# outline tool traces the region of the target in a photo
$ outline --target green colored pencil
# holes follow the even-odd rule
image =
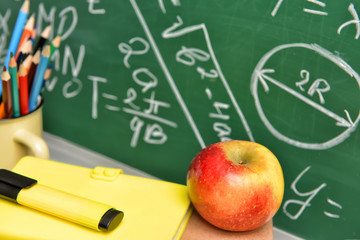
[[[10,58],[8,67],[9,67],[8,71],[10,75],[11,79],[11,91],[12,95],[13,113],[13,117],[19,117],[20,115],[20,105],[19,100],[18,85],[17,66],[15,58],[13,55],[12,51],[11,53],[11,57]]]

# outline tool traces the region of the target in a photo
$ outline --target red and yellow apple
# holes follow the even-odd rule
[[[205,148],[197,154],[190,164],[187,175],[187,185],[190,198],[195,208],[202,217],[211,224],[222,229],[232,231],[246,231],[255,229],[263,225],[273,217],[279,208],[283,199],[284,187],[284,181],[282,169],[279,162],[273,153],[267,148],[260,144],[254,142],[235,140],[216,143]]]

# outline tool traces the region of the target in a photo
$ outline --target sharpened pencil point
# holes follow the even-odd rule
[[[48,39],[49,36],[51,31],[51,25],[48,25],[43,31],[41,34],[42,37]]]
[[[49,57],[50,55],[50,46],[48,45],[47,44],[42,52],[42,55],[45,57]]]
[[[20,11],[28,13],[29,12],[30,2],[29,0],[25,0],[20,10]]]
[[[27,72],[24,65],[22,64],[20,64],[19,71],[18,73],[20,78],[20,76],[24,76],[28,73]]]
[[[52,40],[54,41],[51,42],[54,47],[58,48],[60,45],[61,41],[61,37],[62,36],[58,35]]]

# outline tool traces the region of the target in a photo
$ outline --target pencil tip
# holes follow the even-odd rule
[[[49,25],[42,31],[41,35],[42,37],[48,39],[51,31],[52,30],[52,26],[50,25]]]
[[[29,9],[30,1],[29,0],[25,0],[20,10],[21,11],[27,13],[28,13]]]
[[[5,65],[3,68],[3,71],[6,71],[7,70]]]
[[[27,72],[26,71],[25,67],[23,63],[21,63],[19,69],[19,76],[25,76]]]
[[[61,37],[62,36],[58,35],[53,39],[52,44],[53,46],[57,48],[60,46],[61,41]]]
[[[14,57],[13,52],[10,52],[10,56],[11,58]]]
[[[50,49],[50,45],[46,45],[42,52],[42,56],[43,55],[47,57],[51,56],[50,55],[51,50]]]

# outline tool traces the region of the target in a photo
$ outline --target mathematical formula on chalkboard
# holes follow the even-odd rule
[[[37,17],[37,32],[49,25],[53,28],[49,38],[62,34],[62,46],[53,54],[54,74],[45,84],[44,126],[47,131],[165,179],[183,183],[188,164],[196,152],[214,142],[239,139],[259,142],[269,147],[278,157],[284,169],[286,186],[283,204],[274,221],[276,226],[301,237],[320,238],[329,225],[334,229],[325,231],[329,239],[352,239],[360,237],[358,225],[360,210],[356,203],[360,201],[359,176],[360,163],[358,159],[360,137],[358,127],[360,119],[360,62],[359,51],[360,21],[358,15],[360,4],[351,1],[339,2],[311,0],[237,1],[205,1],[171,0],[145,1],[141,0],[111,1],[92,0],[77,2],[50,3],[32,0],[31,7]],[[10,7],[3,6],[0,12],[0,56],[3,61],[19,1],[12,1]],[[320,223],[315,227],[310,222]]]

